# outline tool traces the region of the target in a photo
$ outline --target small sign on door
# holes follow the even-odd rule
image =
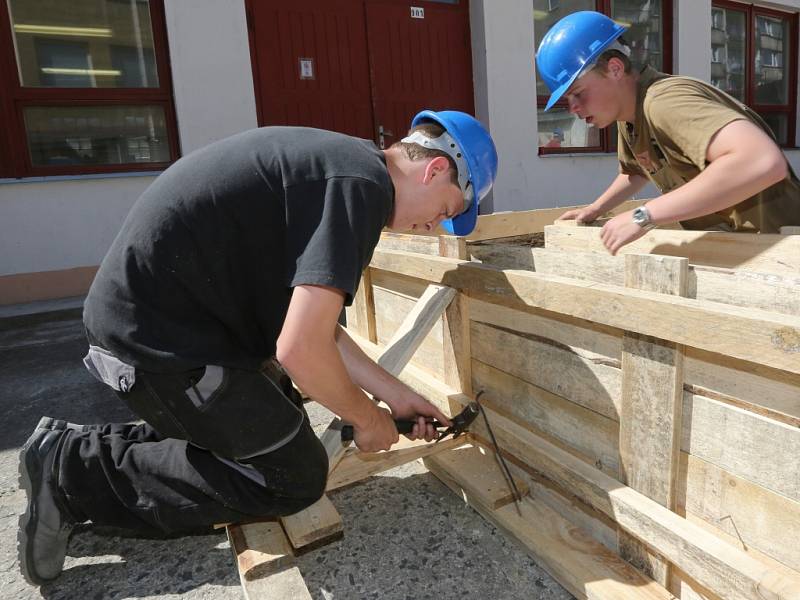
[[[416,7],[412,6],[410,7],[411,13],[411,18],[421,19],[425,19],[424,12],[424,8],[422,7]]]
[[[300,79],[315,79],[314,70],[314,58],[299,58],[299,75]]]

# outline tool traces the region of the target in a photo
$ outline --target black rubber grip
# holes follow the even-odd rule
[[[416,422],[417,421],[403,420],[395,420],[395,425],[399,434],[406,434],[411,433]],[[341,440],[344,442],[353,440],[354,432],[352,425],[343,425],[341,431]]]

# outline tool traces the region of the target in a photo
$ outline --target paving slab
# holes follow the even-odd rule
[[[123,599],[239,600],[243,597],[228,543],[222,531],[170,539],[139,539],[86,525],[80,526],[70,540],[64,574],[54,582],[40,588],[29,587],[20,574],[16,554],[17,519],[24,508],[25,496],[17,487],[18,450],[43,414],[81,423],[136,420],[126,407],[103,385],[93,380],[80,363],[86,349],[79,307],[73,302],[54,312],[31,314],[23,306],[0,314],[0,456],[0,599],[24,600],[30,598],[98,600]],[[297,558],[313,600],[364,599],[399,600],[466,598],[512,600],[567,600],[572,598],[529,557],[428,473],[421,463],[415,462],[330,494],[344,520],[345,538]],[[316,431],[321,432],[330,420],[330,413],[314,403],[307,405]]]

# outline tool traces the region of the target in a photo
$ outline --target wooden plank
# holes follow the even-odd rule
[[[542,503],[526,498],[518,505],[510,505],[494,510],[485,502],[480,483],[475,480],[477,472],[467,461],[447,466],[441,463],[449,454],[441,454],[434,458],[425,460],[426,466],[449,487],[509,537],[518,541],[526,551],[574,596],[594,600],[664,600],[672,598],[665,590],[642,576],[616,555]]]
[[[777,275],[704,266],[690,266],[686,297],[746,307],[757,308],[796,316],[800,315],[800,277],[787,275],[781,276]],[[616,256],[605,254],[505,245],[498,243],[471,247],[471,255],[480,261],[502,269],[523,269],[577,279],[624,286],[624,255]]]
[[[292,546],[297,550],[302,549],[306,551],[331,542],[343,536],[342,518],[328,497],[323,495],[318,501],[300,512],[281,518],[281,522]]]
[[[773,598],[800,599],[800,579],[784,576],[684,519],[643,495],[613,479],[493,411],[487,409],[494,432],[502,448],[528,465],[614,519],[623,529],[678,566],[696,580],[716,591],[725,599]],[[484,438],[485,434],[478,422],[472,429],[479,438]]]
[[[473,322],[471,330],[473,358],[490,365],[614,420],[619,421],[621,386],[621,372],[617,361],[560,347],[532,334],[517,334],[512,331]]]
[[[279,524],[275,521],[247,525],[247,530],[238,525],[228,525],[227,530],[228,537],[236,562],[244,595],[247,600],[282,600],[288,598],[300,600],[311,600],[311,596],[295,563],[289,542]]]
[[[684,451],[707,461],[727,471],[796,501],[800,501],[800,462],[796,459],[800,454],[800,429],[716,400],[685,392],[682,437],[681,446]]]
[[[800,374],[800,318],[758,310],[670,296],[608,285],[522,271],[503,271],[480,264],[400,252],[376,252],[371,263],[374,267],[449,285],[477,298],[514,307],[527,306],[549,310],[623,329]]]
[[[796,427],[800,426],[800,375],[795,374],[691,348],[686,349],[685,369],[685,390],[721,400],[781,421]]]
[[[743,478],[734,475],[698,457],[682,453],[681,457],[678,493],[679,510],[685,511],[688,519],[692,515],[707,522],[737,540],[739,547],[745,551],[757,550],[792,569],[800,572],[800,545],[796,544],[800,536],[800,503],[770,491]]]
[[[397,233],[387,231],[383,231],[378,244],[375,248],[383,250],[399,250],[437,256],[439,255],[439,239],[434,236]]]
[[[387,451],[375,453],[364,453],[355,448],[349,448],[344,457],[336,468],[330,473],[326,487],[327,492],[355,483],[393,468],[424,457],[457,447],[465,443],[463,438],[449,438],[438,443],[427,443],[401,438],[400,442]]]
[[[550,340],[577,353],[588,356],[593,355],[602,356],[617,361],[621,361],[622,334],[621,330],[552,312],[535,309],[517,310],[506,306],[498,305],[472,298],[470,302],[470,318],[474,321],[522,333],[532,334]]]
[[[435,474],[441,472],[452,473],[460,482],[464,489],[464,493],[482,506],[494,510],[514,502],[514,493],[505,479],[496,455],[485,448],[472,445],[463,445],[462,447],[427,457],[422,460],[425,466]],[[528,493],[528,486],[522,479],[515,477],[514,482],[523,499]]]
[[[620,419],[620,481],[673,511],[676,506],[676,481],[678,470],[683,384],[683,351],[679,345],[626,331],[623,337],[622,368],[622,393]],[[688,261],[683,258],[629,254],[625,258],[625,283],[627,287],[680,296],[687,294]],[[653,554],[626,532],[620,532],[619,543],[620,555],[662,586],[669,584],[669,564]]]
[[[472,367],[474,390],[484,390],[484,401],[507,416],[529,428],[561,442],[565,446],[573,449],[588,462],[614,477],[618,477],[619,469],[619,427],[618,422],[477,360],[473,360]]]
[[[536,470],[613,519],[621,526],[702,584],[716,591],[725,599],[770,598],[800,599],[800,579],[779,574],[672,512],[526,430],[489,408],[489,417],[501,446],[525,465]],[[404,373],[406,382],[419,390],[424,389],[430,399],[441,406],[454,401],[461,407],[471,399],[461,394],[448,394],[449,388],[427,376],[418,369],[410,368]],[[367,353],[378,351],[371,343],[358,340]],[[480,422],[472,426],[480,434]]]
[[[443,374],[442,378],[445,384],[467,394],[471,393],[472,387],[471,364],[470,358],[472,354],[470,330],[469,301],[468,297],[459,293],[447,308],[443,317],[442,327],[443,337],[442,345],[443,355]]]
[[[413,310],[418,298],[410,298],[376,286],[374,287],[375,302],[377,307],[376,316],[377,343],[385,346],[402,325],[408,314]],[[441,323],[437,322],[421,343],[412,357],[411,361],[439,377],[443,376],[444,370],[442,351],[443,332]]]
[[[800,271],[800,238],[775,234],[753,234],[720,232],[663,230],[657,228],[649,231],[641,238],[623,247],[618,253],[654,254],[684,257],[694,264],[786,275],[796,277]],[[596,228],[567,227],[556,224],[545,228],[545,248],[569,251],[607,253]]]
[[[388,343],[378,363],[382,367],[395,376],[407,364],[419,345],[438,321],[456,293],[454,289],[444,286],[430,285]]]
[[[352,306],[347,309],[346,313],[348,320],[348,327],[356,331],[363,337],[373,342],[377,342],[375,322],[375,307],[371,277],[371,270],[368,268],[363,272],[360,284],[353,299]]]

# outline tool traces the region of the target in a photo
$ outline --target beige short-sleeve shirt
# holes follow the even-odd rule
[[[671,76],[645,66],[639,76],[635,123],[619,122],[618,155],[621,173],[647,177],[664,193],[674,190],[695,177],[707,167],[706,153],[713,136],[721,129],[733,121],[744,119],[757,124],[774,139],[772,132],[759,115],[720,90],[702,81],[686,77]],[[783,225],[800,225],[800,182],[790,167],[790,174],[783,180],[729,209],[680,223],[687,229],[727,228],[736,231],[774,233]]]

